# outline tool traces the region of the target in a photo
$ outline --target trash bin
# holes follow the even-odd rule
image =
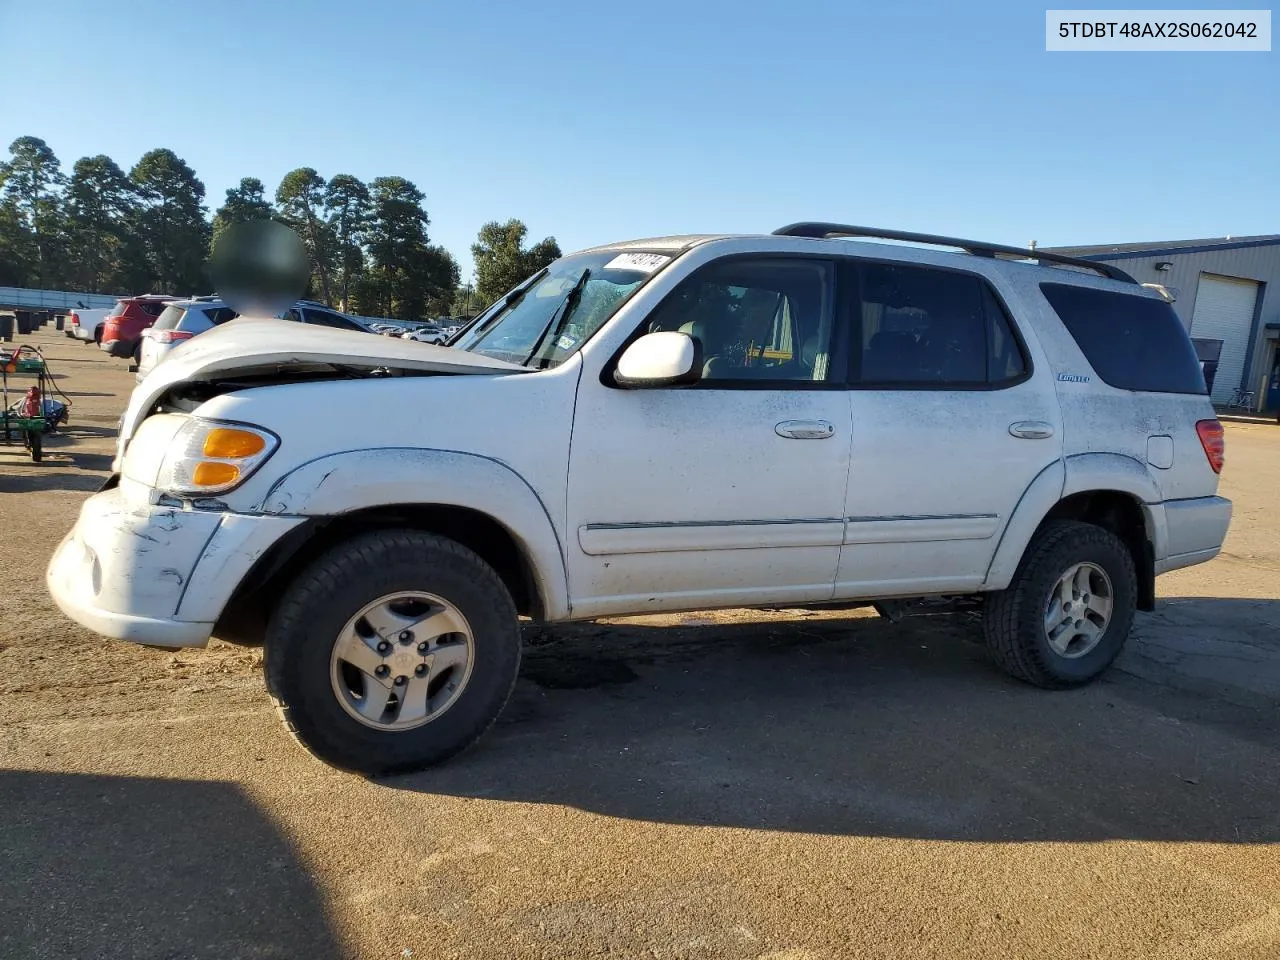
[[[0,314],[0,340],[7,342],[13,341],[15,324],[15,317],[11,314]]]
[[[15,311],[17,330],[18,335],[29,335],[32,331],[32,315],[30,311]]]
[[[63,315],[57,315],[55,318],[55,327],[56,331],[63,331],[66,317]]]

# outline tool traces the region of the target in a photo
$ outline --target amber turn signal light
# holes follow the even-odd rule
[[[210,431],[205,439],[202,451],[204,456],[213,458],[236,459],[253,456],[263,451],[267,442],[257,433],[238,429],[218,427]]]

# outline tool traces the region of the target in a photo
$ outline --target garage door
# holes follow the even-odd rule
[[[1226,403],[1240,384],[1251,333],[1258,290],[1257,282],[1201,273],[1193,312],[1191,335],[1198,338],[1223,340],[1223,345],[1211,397],[1215,402]]]

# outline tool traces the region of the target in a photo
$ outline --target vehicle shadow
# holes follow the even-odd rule
[[[733,626],[584,625],[532,631],[522,679],[505,716],[477,747],[441,768],[384,782],[411,791],[567,805],[622,818],[757,829],[974,841],[1094,841],[1119,839],[1273,843],[1279,841],[1280,711],[1229,703],[1118,669],[1086,689],[1046,692],[1004,677],[987,663],[973,618],[935,617],[894,624],[876,618],[806,619]],[[1176,629],[1189,604],[1203,604],[1203,619],[1256,618],[1256,601],[1188,600],[1160,630]],[[1265,665],[1280,683],[1279,655]],[[1275,619],[1280,603],[1269,601],[1266,615]]]
[[[93,957],[222,958],[335,958],[347,955],[326,914],[321,895],[290,842],[237,786],[228,783],[0,770],[0,840],[5,866],[0,872],[0,903],[4,904],[4,922],[0,924],[0,956],[31,958]]]

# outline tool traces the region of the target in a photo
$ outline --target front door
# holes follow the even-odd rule
[[[738,258],[712,262],[684,281],[646,319],[644,331],[680,330],[695,338],[702,347],[703,380],[689,387],[628,390],[608,386],[592,376],[582,381],[575,411],[570,459],[566,551],[573,615],[587,617],[622,612],[824,600],[831,596],[843,531],[843,508],[850,447],[850,406],[833,365],[834,267],[830,262],[803,258]]]
[[[1030,355],[991,284],[977,273],[914,265],[867,262],[847,267],[855,275],[840,286],[859,301],[853,309],[853,356],[850,361],[853,428],[850,477],[845,512],[848,517],[835,594],[844,598],[971,591],[980,586],[1010,514],[1036,476],[1060,457],[1061,424],[1047,363],[1034,370]]]

